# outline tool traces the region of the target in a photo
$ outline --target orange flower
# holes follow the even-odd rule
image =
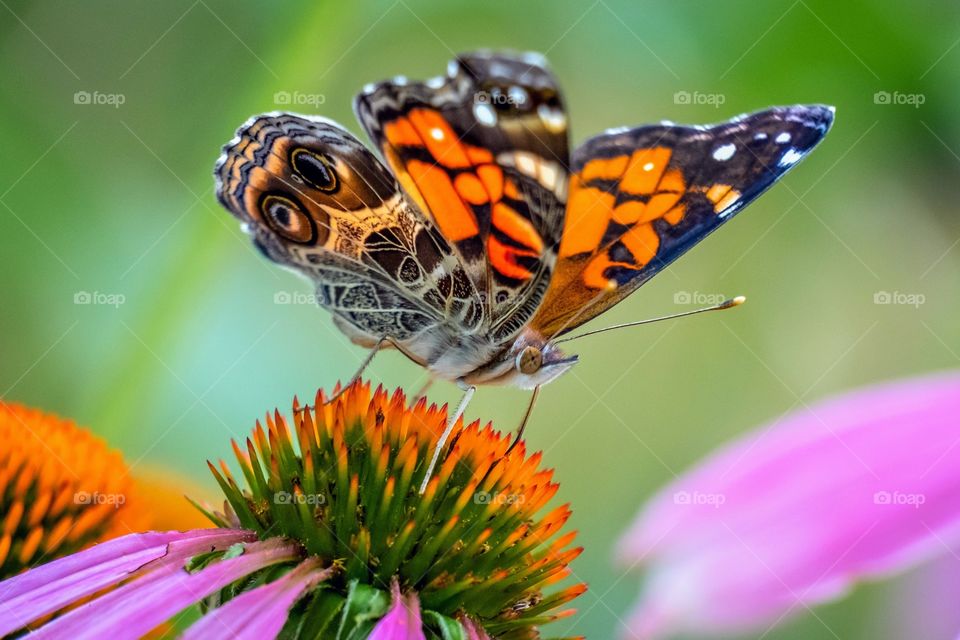
[[[421,496],[418,489],[446,420],[446,411],[421,400],[409,408],[400,389],[391,396],[384,390],[357,383],[331,403],[320,390],[312,409],[294,405],[292,423],[278,413],[265,416],[266,429],[260,422],[243,447],[233,443],[247,489],[242,489],[224,462],[211,469],[228,498],[229,511],[210,515],[220,527],[241,527],[257,532],[261,540],[281,535],[300,541],[305,553],[319,558],[322,566],[341,569],[327,584],[339,585],[345,596],[352,581],[386,590],[394,579],[407,591],[416,592],[424,610],[450,618],[469,616],[491,635],[504,639],[536,637],[536,626],[574,612],[561,610],[563,605],[582,593],[586,585],[575,585],[555,593],[544,593],[554,584],[570,576],[568,565],[583,549],[570,547],[576,532],[558,535],[571,513],[565,503],[539,515],[558,490],[551,470],[540,469],[541,453],[528,456],[522,442],[510,452],[511,437],[486,425],[457,423],[439,466]]]
[[[191,521],[176,517],[156,518],[144,490],[155,483],[139,483],[131,477],[120,453],[107,447],[104,441],[69,420],[16,404],[0,403],[0,514],[0,578],[16,574],[26,568],[82,549],[96,542],[152,527],[186,524]],[[173,492],[158,485],[147,491]],[[182,499],[180,512],[185,512],[190,505]]]

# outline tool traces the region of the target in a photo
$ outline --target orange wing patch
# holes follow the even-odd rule
[[[407,118],[400,118],[393,121],[387,122],[384,128],[384,133],[387,140],[394,146],[422,146],[422,142],[419,135]]]
[[[741,193],[730,185],[724,184],[714,184],[705,190],[704,195],[713,203],[715,213],[720,213],[740,199]]]
[[[476,207],[489,207],[491,226],[502,234],[502,240],[489,235],[486,244],[490,265],[504,277],[517,280],[528,280],[534,274],[517,261],[521,258],[539,258],[544,250],[544,242],[532,223],[504,201],[504,197],[517,201],[523,201],[517,185],[505,175],[489,150],[463,142],[440,112],[432,109],[419,107],[384,125],[384,154],[405,188],[434,219],[443,235],[451,241],[461,242],[481,235]]]
[[[522,216],[514,209],[506,204],[497,202],[493,207],[492,214],[492,223],[503,233],[519,244],[529,248],[536,256],[543,252],[544,246],[542,238],[528,219]]]
[[[617,283],[605,275],[610,267],[620,267],[632,269],[636,269],[638,264],[647,264],[656,254],[660,245],[660,239],[651,224],[639,224],[632,228],[620,240],[630,252],[633,259],[629,262],[617,261],[612,259],[609,251],[600,252],[589,261],[583,271],[583,281],[590,288],[598,290],[611,290],[616,289]]]
[[[528,269],[518,263],[517,259],[523,256],[537,258],[539,253],[524,249],[521,249],[505,244],[492,235],[488,238],[487,247],[487,252],[490,263],[497,271],[506,277],[518,280],[527,280],[533,275]]]
[[[675,226],[684,218],[685,206],[680,202],[686,190],[685,178],[679,169],[668,167],[673,151],[665,146],[636,150],[632,154],[611,158],[596,158],[586,163],[580,173],[571,177],[567,216],[559,254],[562,259],[587,253],[590,257],[582,272],[583,285],[595,290],[602,290],[617,286],[605,275],[610,267],[641,269],[655,257],[661,241],[653,225],[660,218]],[[616,257],[612,256],[612,245],[618,241],[622,246]],[[628,228],[612,235],[611,224]],[[604,240],[610,234],[612,239],[604,247]],[[728,197],[726,191],[719,196]]]
[[[451,169],[472,167],[472,163],[463,144],[450,126],[438,112],[430,109],[418,108],[411,111],[408,116],[411,123],[430,155],[435,159],[437,163]]]
[[[664,173],[672,153],[670,149],[660,147],[651,149],[641,149],[634,151],[629,160],[629,164],[620,181],[620,191],[635,195],[649,195],[655,191]]]
[[[560,258],[594,251],[599,247],[604,233],[613,214],[614,195],[595,187],[586,186],[584,179],[577,175],[572,175],[570,181],[570,193],[567,205],[567,212],[559,252]]]
[[[411,160],[408,164],[410,174],[423,196],[429,209],[445,237],[451,241],[458,242],[477,235],[479,231],[476,219],[464,203],[446,171],[438,166],[418,160]]]
[[[484,184],[475,174],[465,172],[456,176],[454,183],[456,190],[462,198],[472,205],[481,205],[489,202],[490,197]]]

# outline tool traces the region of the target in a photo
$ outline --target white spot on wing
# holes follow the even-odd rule
[[[430,133],[431,137],[438,141],[443,140],[444,136],[443,130],[436,128],[431,128]]]
[[[536,180],[546,188],[554,192],[559,197],[565,200],[566,194],[567,182],[565,178],[566,172],[558,163],[547,160],[536,154],[522,151],[505,152],[498,155],[496,159],[499,165],[516,168],[519,172]]]
[[[789,132],[780,133],[775,139],[775,143],[784,144],[790,141],[792,136]]]
[[[736,153],[736,146],[732,143],[722,145],[713,151],[713,158],[718,161],[725,161],[730,159]]]
[[[538,53],[534,52],[524,52],[521,57],[524,63],[533,66],[545,66],[545,60],[544,56]]]
[[[492,61],[489,68],[489,72],[491,76],[500,77],[510,77],[510,70],[507,66],[500,62],[496,61]]]
[[[521,106],[526,104],[528,100],[528,95],[526,90],[519,86],[511,86],[508,90],[508,96],[512,103],[512,104]]]
[[[718,214],[720,218],[726,218],[735,212],[739,210],[742,206],[742,202],[738,198],[730,204],[723,210]]]
[[[768,136],[765,132],[760,132],[756,134],[755,133],[754,139],[757,140],[765,140],[769,137]]]
[[[530,176],[536,176],[537,166],[537,162],[535,158],[531,153],[519,152],[515,154],[518,169],[523,173]]]
[[[799,152],[794,148],[790,148],[782,157],[779,162],[779,166],[789,166],[794,164],[803,158],[803,154]]]
[[[476,102],[473,108],[474,114],[480,124],[491,127],[497,125],[497,116],[495,110],[490,104],[483,102]]]
[[[567,118],[563,111],[545,104],[542,104],[537,107],[537,112],[546,129],[552,133],[562,133],[566,128],[567,122]]]
[[[653,170],[655,166],[654,162],[649,162],[642,166],[643,171],[647,171],[648,172]]]
[[[438,89],[442,87],[446,82],[444,78],[440,76],[430,78],[425,82],[426,86],[432,89]]]
[[[558,184],[559,172],[554,164],[546,162],[542,162],[539,167],[540,171],[539,179],[546,187],[552,191],[556,191]]]

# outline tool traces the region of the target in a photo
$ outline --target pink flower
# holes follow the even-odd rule
[[[949,550],[960,538],[960,373],[951,373],[869,387],[799,410],[724,447],[653,497],[621,542],[619,556],[628,564],[645,564],[649,570],[643,593],[628,625],[632,638],[648,638],[675,632],[718,634],[766,628],[816,604],[843,596],[859,580],[879,577],[907,568],[923,559]]]
[[[416,594],[412,592],[405,595],[401,593],[398,582],[394,579],[391,589],[391,594],[393,603],[391,609],[376,625],[369,636],[369,640],[426,640],[422,627],[420,605]]]
[[[132,534],[101,543],[86,550],[41,566],[0,583],[0,636],[13,632],[78,600],[117,585],[114,590],[63,615],[33,633],[36,638],[95,638],[122,629],[132,637],[142,636],[191,604],[260,569],[296,559],[298,551],[295,545],[278,541],[257,542],[253,532],[225,529],[201,529],[188,532],[177,532]],[[243,554],[213,564],[193,574],[185,569],[184,563],[199,553],[224,552],[233,548],[242,548]]]
[[[235,639],[259,640],[277,637],[287,620],[290,609],[306,592],[319,583],[329,578],[333,573],[332,569],[320,570],[320,561],[312,556],[303,561],[281,578],[243,593],[220,607],[214,609],[189,628],[181,640],[201,640],[225,636]]]

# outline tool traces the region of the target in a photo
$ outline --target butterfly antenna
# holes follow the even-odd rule
[[[662,321],[695,315],[707,312],[724,310],[732,308],[740,305],[746,301],[746,297],[741,295],[724,301],[715,305],[675,314],[615,325],[585,332],[574,336],[552,341],[555,344],[566,342],[593,335],[613,330],[654,323]]]

